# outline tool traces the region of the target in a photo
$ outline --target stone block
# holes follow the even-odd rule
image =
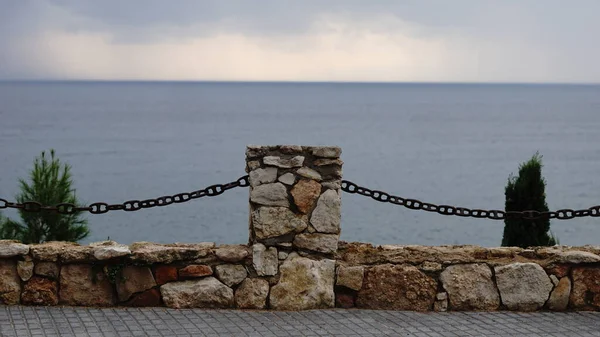
[[[338,266],[337,271],[336,286],[343,286],[356,291],[360,290],[362,288],[364,275],[364,266]]]
[[[486,311],[495,310],[499,307],[500,301],[498,291],[492,279],[492,272],[489,266],[485,264],[460,264],[448,266],[440,275],[440,280],[450,299],[449,303],[452,310],[461,310],[465,311],[472,310],[484,310]]]
[[[426,311],[431,310],[434,303],[437,292],[437,282],[417,269],[416,267],[409,265],[396,265],[387,264],[371,267],[366,271],[363,286],[359,292],[357,297],[356,306],[360,308],[374,309],[393,310]]]
[[[17,266],[15,261],[10,260],[0,259],[0,304],[11,305],[15,305],[20,303],[21,289],[21,284],[19,276],[17,270]]]
[[[278,283],[272,287],[269,297],[271,307],[276,310],[301,310],[325,308],[333,308],[335,303],[334,284],[335,261],[331,260],[323,260],[317,261],[291,254],[284,262],[280,268],[281,277]]]
[[[25,285],[23,291],[21,299],[23,304],[30,305],[42,305],[46,306],[58,304],[58,286],[56,281],[36,276],[30,279]]]
[[[161,286],[160,290],[164,302],[167,307],[179,309],[182,308],[229,308],[233,307],[234,301],[234,295],[233,290],[217,280],[215,277],[207,277],[201,279],[167,283]]]
[[[269,292],[269,284],[267,280],[256,278],[246,278],[237,289],[235,292],[235,302],[237,307],[241,309],[266,309],[266,302]]]
[[[60,280],[59,303],[66,305],[81,306],[110,306],[116,304],[116,297],[112,285],[107,278],[101,268],[94,268],[90,265],[84,264],[71,264],[62,266],[60,274]]]
[[[256,271],[259,276],[272,276],[277,274],[278,268],[278,258],[277,249],[274,247],[270,247],[268,248],[262,244],[258,243],[258,244],[253,245],[253,265]]]
[[[120,279],[116,281],[116,287],[119,301],[123,302],[127,300],[135,293],[142,292],[151,288],[157,285],[149,267],[127,266],[122,269]]]
[[[542,267],[534,263],[515,263],[504,266],[495,267],[495,273],[497,285],[500,293],[502,303],[510,310],[527,311],[534,311],[540,309],[548,299],[553,286],[551,281]]]

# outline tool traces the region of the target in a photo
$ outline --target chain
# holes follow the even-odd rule
[[[166,206],[175,203],[181,203],[207,196],[211,197],[219,195],[228,190],[238,187],[245,187],[249,186],[249,176],[246,175],[233,182],[213,185],[200,190],[159,197],[154,199],[138,200],[132,200],[126,201],[121,204],[110,204],[103,202],[95,202],[86,207],[82,207],[69,203],[63,203],[53,206],[47,206],[35,201],[28,201],[21,203],[8,202],[7,200],[0,198],[0,209],[12,208],[30,212],[50,211],[62,214],[74,214],[80,212],[89,212],[92,214],[103,214],[110,211],[121,210],[131,212],[149,208]]]
[[[380,202],[389,203],[405,207],[414,210],[421,210],[429,212],[435,212],[444,215],[451,215],[463,217],[485,218],[495,220],[499,220],[520,218],[528,220],[534,220],[543,218],[565,220],[581,217],[600,217],[600,205],[591,207],[587,209],[576,210],[570,209],[562,209],[555,211],[542,212],[533,210],[521,211],[511,211],[493,210],[473,209],[462,207],[458,207],[447,205],[439,205],[428,203],[415,199],[410,199],[392,195],[382,191],[374,190],[359,186],[347,180],[343,180],[341,184],[341,189],[345,192],[352,194],[357,194],[368,197]]]
[[[368,189],[346,180],[342,180],[341,189],[345,192],[369,197],[377,201],[403,206],[410,209],[464,217],[485,218],[495,220],[518,218],[533,220],[544,218],[566,220],[581,217],[600,217],[600,205],[581,210],[565,209],[543,212],[533,210],[521,211],[509,211],[474,209],[429,203],[414,199],[404,198],[381,191]],[[130,212],[148,208],[161,207],[177,203],[181,203],[207,196],[211,197],[219,195],[230,189],[249,186],[249,176],[246,175],[233,182],[213,185],[200,190],[159,197],[154,199],[138,200],[131,200],[118,204],[110,204],[103,202],[96,202],[84,207],[69,203],[63,203],[53,206],[44,205],[35,201],[28,201],[21,203],[16,203],[0,198],[0,209],[12,208],[30,212],[52,211],[61,214],[74,214],[80,212],[89,212],[93,214],[103,214],[110,211],[121,210]]]

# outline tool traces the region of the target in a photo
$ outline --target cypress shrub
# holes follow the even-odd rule
[[[505,190],[505,211],[518,211],[533,210],[544,212],[549,211],[545,197],[545,190],[546,182],[542,175],[542,156],[536,153],[531,159],[521,164],[519,168],[518,176],[510,175]],[[532,246],[551,246],[557,243],[553,235],[549,233],[550,225],[550,218],[544,218],[533,220],[510,218],[504,220],[505,224],[502,242],[502,246],[513,246],[525,248]]]

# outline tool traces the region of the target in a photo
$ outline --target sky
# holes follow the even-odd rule
[[[516,82],[539,83],[600,83],[600,19],[600,0],[245,0],[0,0],[0,80],[24,79],[98,80],[275,81],[424,82]]]

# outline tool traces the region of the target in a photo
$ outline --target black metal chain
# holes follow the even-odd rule
[[[345,192],[369,197],[377,201],[398,205],[414,210],[423,210],[429,212],[434,212],[444,215],[451,215],[463,217],[485,218],[495,220],[501,220],[509,218],[521,218],[531,220],[544,218],[566,220],[581,217],[600,217],[600,205],[578,210],[568,209],[562,209],[555,211],[542,212],[533,210],[521,211],[486,210],[433,204],[414,199],[405,198],[389,194],[385,192],[366,188],[346,180],[342,180],[341,189]],[[74,214],[80,212],[89,212],[93,214],[103,214],[110,211],[121,210],[130,212],[148,208],[167,206],[176,203],[181,203],[207,196],[211,197],[219,195],[230,189],[249,186],[249,176],[246,175],[233,182],[213,185],[200,190],[159,197],[154,199],[138,200],[131,200],[118,204],[110,204],[103,202],[96,202],[84,207],[69,203],[64,203],[53,206],[45,205],[35,201],[28,201],[21,203],[16,203],[0,198],[0,209],[13,208],[29,212],[52,211],[61,214]]]
[[[530,220],[534,220],[544,218],[566,220],[581,217],[600,217],[600,205],[591,207],[587,209],[576,210],[570,209],[562,209],[555,211],[542,212],[533,210],[521,211],[510,211],[494,210],[472,209],[447,205],[439,205],[423,202],[416,199],[410,199],[388,194],[382,191],[365,188],[346,180],[342,180],[341,189],[345,192],[352,194],[357,194],[368,197],[380,202],[389,203],[405,207],[414,210],[423,210],[429,212],[436,212],[443,215],[453,215],[463,217],[485,218],[495,220],[501,220],[515,218],[520,218]]]
[[[12,208],[22,210],[28,212],[53,211],[62,214],[74,214],[80,212],[89,212],[93,214],[103,214],[108,212],[117,210],[130,211],[137,211],[142,209],[166,206],[175,203],[181,203],[207,196],[211,197],[219,195],[228,190],[238,187],[245,187],[249,186],[249,176],[246,175],[233,182],[213,185],[200,190],[159,197],[160,198],[141,200],[132,200],[126,201],[121,204],[110,204],[103,202],[95,202],[86,207],[82,207],[69,203],[64,203],[53,206],[44,205],[35,201],[28,201],[21,203],[14,203],[0,198],[0,209]]]

